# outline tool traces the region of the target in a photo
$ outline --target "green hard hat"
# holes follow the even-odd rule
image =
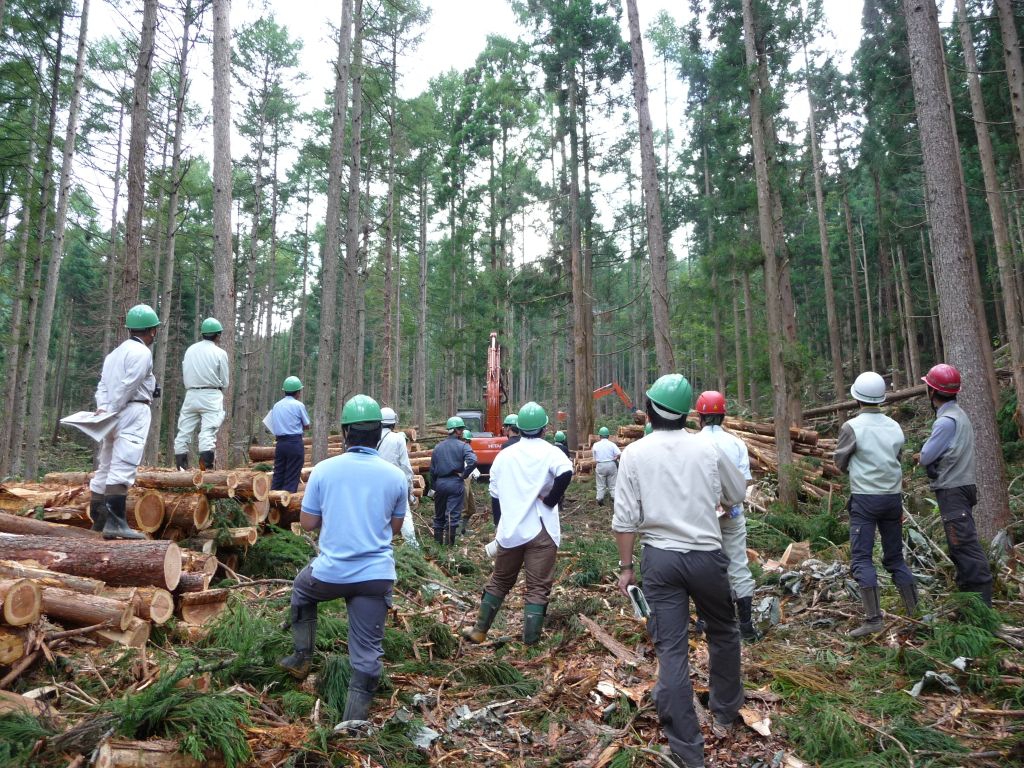
[[[453,416],[448,419],[446,423],[446,429],[449,431],[460,428],[465,428],[465,424],[462,418],[458,416]]]
[[[468,429],[464,429],[462,435],[462,439],[468,441],[473,438],[473,433]]]
[[[289,376],[283,381],[282,390],[287,393],[293,393],[303,389],[303,385],[300,379],[295,376]]]
[[[566,438],[565,433],[560,430],[555,433],[554,438],[554,442],[565,442]]]
[[[222,324],[216,319],[212,317],[208,317],[202,321],[201,328],[201,334],[205,335],[221,333],[223,330]]]
[[[647,435],[653,432],[653,425],[649,422],[645,425],[644,430],[644,435]]]
[[[343,407],[341,421],[342,426],[358,423],[379,422],[383,419],[380,406],[373,398],[362,394],[357,394],[348,400]]]
[[[543,407],[535,402],[531,401],[522,406],[518,414],[517,425],[521,432],[533,432],[541,429],[549,423],[549,419]]]
[[[689,413],[693,398],[692,387],[686,378],[680,374],[668,374],[660,377],[645,394],[653,403],[671,412],[684,415]]]
[[[611,431],[606,427],[601,427],[598,432],[599,436],[603,438],[609,436]]]
[[[133,330],[145,330],[156,327],[160,325],[160,321],[156,313],[149,305],[143,304],[134,305],[127,313],[126,320],[126,327]]]
[[[505,418],[502,425],[509,426],[517,426],[518,422],[518,418],[517,414],[508,414]]]

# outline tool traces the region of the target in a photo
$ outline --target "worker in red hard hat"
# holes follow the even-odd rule
[[[927,384],[930,403],[937,416],[931,434],[920,452],[918,462],[926,470],[939,507],[951,559],[955,565],[957,586],[961,591],[978,593],[986,604],[992,606],[992,575],[987,558],[978,538],[972,511],[977,502],[975,467],[974,432],[968,416],[958,405],[957,396],[961,387],[961,373],[952,365],[941,363],[932,367],[922,379]]]
[[[743,506],[741,502],[728,508],[720,506],[718,510],[718,520],[723,542],[722,550],[729,562],[727,574],[739,622],[741,638],[749,643],[760,639],[760,634],[752,620],[752,603],[756,583],[750,570],[746,544],[747,534]],[[742,440],[724,430],[722,425],[726,414],[726,400],[723,394],[717,391],[704,391],[698,398],[695,405],[701,427],[701,434],[711,440],[715,445],[736,467],[744,477],[748,485],[752,482],[748,449]]]

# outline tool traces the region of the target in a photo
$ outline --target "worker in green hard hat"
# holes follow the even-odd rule
[[[382,673],[383,639],[396,573],[392,543],[408,511],[408,483],[403,472],[376,453],[382,430],[382,410],[376,401],[365,395],[356,395],[343,405],[341,423],[346,452],[322,461],[312,469],[302,500],[300,524],[306,531],[320,530],[318,555],[293,580],[290,613],[294,652],[277,663],[296,679],[304,679],[310,671],[314,650],[319,603],[344,598],[348,623],[347,646],[351,669],[343,720],[366,720]]]
[[[500,451],[515,444],[520,440],[520,431],[518,427],[518,415],[514,413],[506,416],[503,422],[501,433],[508,439],[502,445]]]
[[[563,452],[566,457],[570,456],[565,433],[559,429],[554,436],[554,445]]]
[[[282,385],[283,397],[274,404],[265,422],[270,430],[275,436],[274,468],[271,489],[287,491],[293,493],[297,491],[305,458],[304,432],[310,429],[311,421],[302,399],[303,384],[297,376],[287,376]]]
[[[186,351],[182,361],[183,384],[186,389],[185,397],[179,414],[177,434],[174,443],[175,463],[179,470],[188,469],[188,453],[195,431],[199,429],[198,444],[199,465],[201,469],[212,469],[214,465],[217,433],[225,418],[224,399],[223,391],[229,386],[230,363],[226,352],[219,345],[224,326],[216,319],[208,316],[201,324],[201,340],[191,345]]]
[[[430,473],[435,509],[433,525],[434,538],[437,543],[454,545],[458,534],[466,492],[465,482],[476,467],[477,459],[469,444],[461,438],[467,427],[461,417],[453,416],[446,421],[447,437],[435,446],[431,454]]]
[[[464,630],[464,637],[475,644],[483,642],[504,599],[515,585],[521,570],[525,571],[526,587],[522,642],[529,644],[539,642],[554,577],[555,565],[560,539],[559,505],[572,477],[572,464],[566,456],[542,438],[549,419],[545,411],[537,402],[528,402],[520,409],[517,421],[523,439],[510,449],[499,452],[491,467],[490,478],[492,501],[498,522],[495,537],[497,544],[493,573],[485,585],[476,624]]]
[[[621,452],[618,446],[609,439],[610,432],[607,427],[600,427],[598,434],[600,438],[592,447],[595,464],[596,484],[596,497],[599,505],[604,506],[606,495],[609,500],[614,499],[619,457]]]
[[[151,421],[150,405],[159,392],[153,369],[152,347],[160,324],[157,314],[149,305],[139,304],[128,310],[126,321],[129,337],[106,356],[96,394],[97,413],[116,413],[116,423],[100,443],[96,471],[90,481],[90,514],[93,520],[92,530],[101,531],[105,539],[144,539],[145,535],[128,527],[126,516],[128,488],[134,484],[138,467],[142,459]]]

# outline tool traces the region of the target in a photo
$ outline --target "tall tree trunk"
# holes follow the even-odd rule
[[[768,164],[761,87],[757,77],[758,57],[755,47],[755,27],[752,0],[742,0],[744,39],[747,66],[751,73],[748,84],[758,207],[758,218],[761,246],[764,262],[766,306],[768,316],[769,362],[774,399],[775,431],[778,454],[779,501],[784,505],[794,508],[797,500],[797,481],[791,470],[793,459],[789,432],[791,420],[789,378],[784,358],[787,339],[785,328],[784,307],[780,281],[780,261],[785,257],[776,239],[773,218],[771,181]]]
[[[115,288],[118,266],[118,216],[122,175],[123,147],[123,134],[125,111],[125,103],[120,92],[118,96],[119,112],[115,167],[113,181],[113,190],[109,234],[109,246],[107,261],[106,309],[104,318],[103,353],[104,358],[113,348],[116,335],[116,323],[114,315]],[[122,90],[126,87],[126,80]]]
[[[851,283],[850,288],[854,318],[854,326],[856,337],[856,362],[858,370],[863,371],[868,370],[868,358],[866,340],[863,325],[863,316],[861,305],[857,251],[854,241],[854,231],[851,207],[849,200],[849,189],[846,180],[845,168],[841,167],[842,182],[843,187],[842,200],[849,258]]]
[[[924,267],[924,271],[928,301],[928,310],[933,343],[933,353],[935,359],[943,359],[944,355],[938,316],[937,300],[935,294],[935,284],[925,236],[924,227],[920,232],[922,263]]]
[[[859,265],[859,271],[863,271],[864,285],[864,293],[868,331],[867,337],[868,341],[868,349],[871,370],[877,370],[878,366],[876,362],[877,347],[875,342],[874,321],[867,257],[866,242],[864,231],[863,220],[859,220],[859,231],[861,243]]]
[[[1009,506],[1005,470],[995,418],[995,405],[988,382],[989,374],[980,348],[989,342],[983,335],[976,311],[975,297],[977,281],[974,248],[969,236],[958,150],[950,107],[951,99],[944,69],[945,64],[935,0],[904,0],[914,93],[921,138],[926,191],[925,201],[934,240],[934,255],[942,334],[949,358],[963,376],[962,406],[970,416],[975,433],[979,498],[977,516],[979,533],[988,540],[1009,523]]]
[[[270,235],[269,267],[264,286],[264,313],[266,334],[263,347],[262,373],[260,379],[258,406],[255,416],[272,406],[271,388],[273,381],[282,377],[274,376],[273,363],[273,343],[274,339],[273,320],[276,290],[278,239],[277,231],[279,212],[279,180],[278,171],[281,142],[279,132],[279,124],[275,121],[272,131],[272,149]]]
[[[734,339],[734,351],[736,374],[736,389],[737,405],[740,409],[744,408],[746,401],[746,392],[745,385],[746,381],[744,359],[742,345],[742,330],[738,296],[740,289],[740,282],[734,273],[732,280],[733,335]]]
[[[879,306],[879,331],[886,330],[888,342],[888,359],[892,370],[893,386],[899,388],[902,384],[905,372],[899,370],[900,364],[899,346],[896,339],[896,324],[898,320],[895,312],[891,269],[892,259],[889,232],[883,207],[880,180],[877,169],[872,169],[875,208],[878,225],[878,252],[880,301]],[[883,352],[882,359],[887,358]]]
[[[174,122],[171,153],[170,188],[168,198],[164,249],[165,253],[159,307],[161,326],[164,332],[160,344],[156,345],[154,357],[154,372],[157,382],[166,389],[167,362],[170,350],[172,331],[170,323],[176,263],[175,248],[180,187],[183,179],[181,171],[181,151],[183,138],[185,102],[188,84],[188,56],[192,45],[191,34],[193,15],[191,0],[185,0],[183,11],[183,28],[174,101]],[[156,464],[160,461],[160,436],[164,404],[168,399],[162,396],[153,403],[153,419],[156,429],[151,431],[147,444],[147,463]]]
[[[44,298],[37,328],[25,456],[25,475],[29,478],[37,477],[39,466],[39,451],[42,432],[43,411],[46,399],[46,386],[50,339],[64,247],[65,228],[71,191],[72,172],[77,132],[78,114],[86,60],[88,21],[90,0],[83,0],[80,15],[80,27],[64,145],[59,186],[58,202],[52,234]]]
[[[963,45],[972,109],[995,245],[1000,282],[1002,287],[1002,303],[1010,347],[1011,365],[1017,404],[1016,420],[1019,435],[1024,436],[1024,327],[1015,295],[1016,285],[1012,252],[1007,222],[989,129],[989,124],[984,102],[973,40],[964,0],[957,0],[960,36]],[[1017,102],[1014,102],[1014,115],[1017,115]],[[1008,63],[1008,76],[1012,72]],[[1021,56],[1017,50],[1017,60]]]
[[[341,205],[344,158],[344,139],[348,98],[353,0],[342,0],[342,17],[339,32],[338,56],[335,66],[335,83],[332,102],[333,108],[328,179],[324,245],[322,252],[321,283],[322,292],[319,353],[317,363],[315,399],[313,406],[313,461],[317,462],[328,457],[327,439],[331,418],[331,396],[333,391],[335,338],[338,318],[337,301],[337,284],[339,263],[341,256]]]
[[[579,169],[578,110],[577,79],[574,68],[570,74],[568,85],[568,130],[570,142],[570,152],[568,174],[570,182],[569,197],[569,240],[571,267],[573,313],[573,359],[574,375],[573,400],[574,422],[570,422],[570,442],[576,445],[582,445],[593,430],[593,380],[590,375],[591,369],[587,358],[588,342],[589,287],[586,283],[586,273],[581,238]]]
[[[309,267],[309,257],[310,239],[309,230],[311,195],[311,179],[307,174],[305,194],[303,200],[305,208],[303,220],[303,226],[302,283],[299,305],[299,317],[301,321],[298,350],[298,374],[301,381],[305,382],[306,376],[306,331],[308,323],[307,312],[307,282]],[[289,374],[294,368],[294,358],[289,356]]]
[[[714,268],[711,275],[711,287],[712,319],[714,338],[714,354],[717,390],[724,394],[726,390],[726,379],[724,341],[721,312],[721,298],[719,290],[718,275]]]
[[[671,339],[671,335],[667,257],[660,205],[659,187],[656,156],[654,150],[653,131],[648,101],[649,97],[636,0],[625,0],[630,30],[630,44],[633,73],[633,91],[638,115],[642,173],[651,274],[650,283],[655,345],[658,374],[675,372],[675,362]]]
[[[125,263],[121,295],[124,312],[138,301],[140,287],[140,263],[143,213],[145,206],[145,156],[149,122],[148,103],[153,64],[158,5],[157,0],[144,0],[143,17],[137,66],[135,72],[127,169],[128,204],[126,215]]]
[[[759,413],[759,395],[754,358],[754,318],[751,294],[749,272],[742,270],[742,278],[746,332],[746,351],[748,363],[751,373],[749,377],[749,395],[751,412],[755,415]]]
[[[413,410],[414,424],[421,430],[426,428],[426,380],[427,376],[426,357],[427,291],[428,266],[427,259],[427,235],[428,215],[427,174],[423,172],[419,184],[419,229],[418,252],[418,295],[417,312],[418,320],[416,332],[416,348],[413,381]]]
[[[1014,4],[1013,0],[995,0],[995,6],[998,15],[1005,67],[1008,83],[1015,134],[1022,172],[1024,174],[1024,66],[1016,24]],[[961,13],[962,18],[966,14]]]
[[[395,364],[395,351],[399,347],[398,335],[394,326],[393,315],[397,294],[394,277],[395,175],[396,137],[397,39],[398,33],[396,28],[391,39],[390,83],[388,125],[388,154],[387,193],[384,248],[382,257],[384,262],[384,329],[382,341],[382,359],[381,392],[384,401],[393,405],[397,405],[397,394],[394,390]]]
[[[917,336],[917,320],[915,314],[913,296],[911,289],[907,259],[901,245],[897,245],[896,253],[902,300],[903,325],[906,330],[906,345],[908,361],[909,379],[910,385],[919,381],[921,372],[920,353]]]

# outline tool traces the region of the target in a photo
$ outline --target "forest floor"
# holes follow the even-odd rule
[[[422,550],[397,545],[398,582],[385,640],[385,677],[373,710],[370,733],[337,732],[348,679],[344,604],[321,604],[314,675],[299,685],[274,667],[290,647],[290,635],[278,626],[287,613],[290,580],[312,555],[311,541],[284,530],[262,536],[244,559],[238,579],[222,581],[236,593],[227,612],[201,636],[172,623],[156,629],[144,653],[71,641],[17,681],[14,690],[39,698],[42,717],[0,716],[0,765],[25,766],[88,766],[95,745],[105,738],[167,739],[206,765],[324,767],[334,765],[387,766],[657,766],[665,745],[649,695],[658,665],[644,628],[615,588],[617,558],[607,507],[596,506],[592,481],[572,483],[562,510],[563,539],[543,641],[530,648],[521,644],[522,585],[510,595],[485,646],[471,646],[461,641],[460,628],[472,622],[491,565],[483,549],[493,536],[485,485],[475,487],[477,514],[455,548],[440,548],[425,535],[430,505],[418,508]],[[907,552],[921,583],[922,618],[900,616],[896,591],[882,573],[885,630],[871,639],[850,640],[845,633],[860,622],[859,600],[849,576],[843,498],[795,512],[750,513],[748,545],[758,553],[756,598],[764,640],[743,646],[746,724],[724,741],[705,730],[707,765],[715,768],[825,766],[1002,766],[1024,764],[1024,549],[1019,546],[1000,562],[994,613],[971,597],[950,594],[952,570],[932,504],[908,504]],[[691,665],[696,699],[707,701],[707,648],[702,638],[691,637]],[[773,565],[790,541],[810,541],[813,558],[786,570]]]

